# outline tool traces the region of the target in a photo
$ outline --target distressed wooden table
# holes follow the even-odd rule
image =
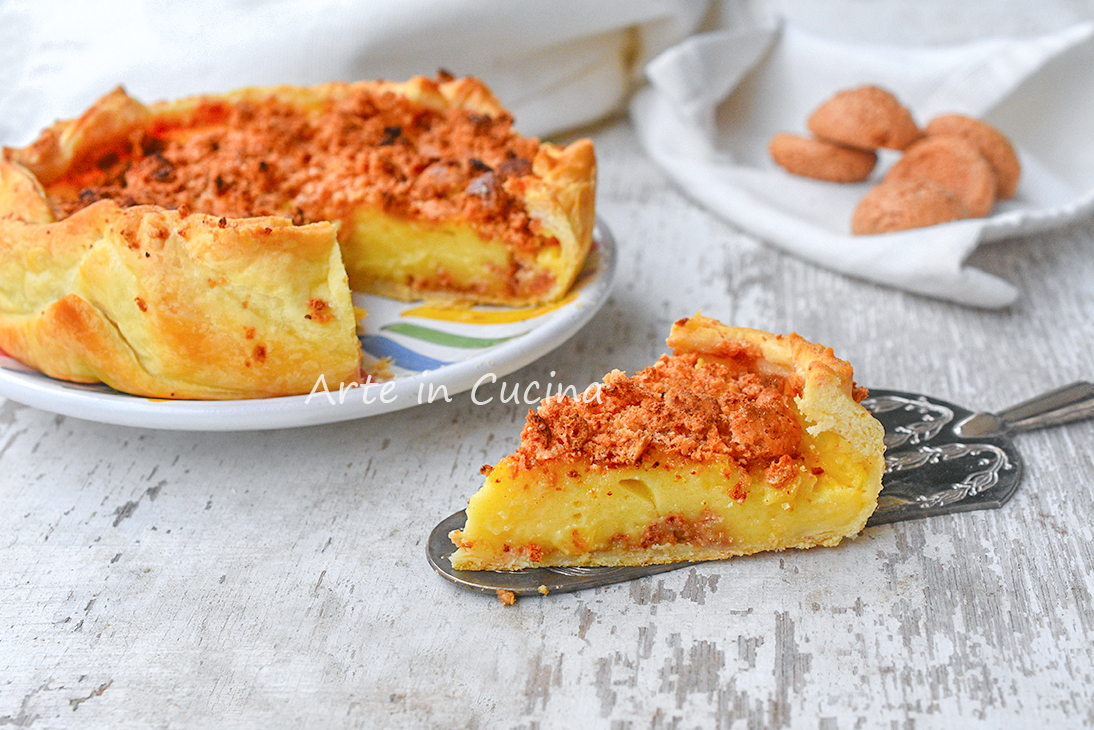
[[[34,727],[731,728],[1077,727],[1094,723],[1094,422],[1016,436],[1027,469],[1022,488],[1005,508],[876,527],[837,548],[763,555],[691,567],[634,583],[520,601],[513,607],[453,587],[431,572],[423,552],[431,526],[461,506],[480,482],[478,469],[514,448],[527,406],[497,402],[478,407],[466,393],[444,402],[342,424],[270,432],[192,433],[111,427],[0,401],[0,726]],[[505,378],[510,385],[556,375],[565,382],[591,383],[616,366],[633,372],[659,356],[671,321],[699,310],[730,323],[801,334],[834,347],[866,385],[926,392],[969,407],[999,409],[1056,385],[1094,376],[1094,220],[980,249],[973,263],[1020,286],[1024,296],[1009,310],[983,312],[843,278],[767,248],[682,198],[643,155],[626,118],[591,129],[600,158],[599,213],[616,234],[621,254],[618,286],[607,305],[584,330],[543,359]],[[951,41],[989,32],[1033,33],[1094,17],[1094,2],[1002,3],[992,13],[955,3],[768,3],[810,28],[844,37]]]

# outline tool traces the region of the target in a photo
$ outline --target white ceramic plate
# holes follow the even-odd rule
[[[354,294],[354,301],[368,312],[361,341],[366,357],[389,358],[394,378],[362,387],[341,389],[337,383],[320,385],[309,395],[261,399],[225,401],[160,400],[125,394],[102,385],[83,385],[52,379],[0,353],[0,396],[58,414],[116,425],[177,430],[214,431],[262,430],[304,426],[350,420],[435,402],[474,389],[477,383],[487,389],[504,376],[546,354],[575,334],[604,304],[612,288],[616,266],[616,245],[607,227],[598,220],[594,233],[594,247],[573,291],[562,303],[526,309],[487,307],[452,309],[409,304],[371,295]]]

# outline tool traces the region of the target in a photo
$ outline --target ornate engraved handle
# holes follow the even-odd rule
[[[1022,462],[1009,437],[1010,433],[1061,424],[1094,416],[1094,383],[1077,382],[1033,398],[998,413],[974,413],[949,403],[917,394],[875,390],[863,403],[885,425],[886,471],[878,507],[868,523],[873,525],[959,511],[1000,507],[1014,494],[1021,478]]]

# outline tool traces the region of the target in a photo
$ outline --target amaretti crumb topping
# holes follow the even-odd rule
[[[582,459],[597,466],[610,467],[639,464],[650,453],[674,454],[704,463],[725,454],[747,469],[760,465],[786,471],[799,460],[802,431],[794,411],[793,398],[801,392],[796,378],[758,372],[755,363],[759,356],[748,342],[737,348],[725,347],[725,356],[715,360],[702,358],[697,354],[664,355],[654,364],[629,377],[618,370],[607,375],[598,398],[550,398],[529,413],[515,457],[520,468],[530,468],[541,462],[559,459]]]
[[[295,224],[341,219],[364,204],[406,218],[434,221],[458,218],[472,223],[484,237],[500,238],[517,251],[531,246],[539,224],[528,216],[512,184],[530,174],[540,141],[514,133],[512,117],[505,113],[490,115],[455,107],[433,108],[388,91],[348,87],[346,94],[326,99],[314,109],[271,97],[239,100],[202,99],[179,120],[162,120],[131,135],[124,143],[98,150],[45,188],[57,217],[65,217],[105,197],[125,206],[148,204],[230,218],[272,215],[291,218]]]

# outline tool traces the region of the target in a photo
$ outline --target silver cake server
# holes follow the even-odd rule
[[[1094,416],[1094,383],[1075,382],[996,413],[974,412],[935,398],[901,391],[873,390],[862,403],[885,426],[885,474],[877,508],[866,527],[948,513],[1001,507],[1015,494],[1022,476],[1022,462],[1009,434],[1067,423]],[[466,514],[461,510],[442,521],[431,532],[427,546],[428,563],[444,578],[464,588],[490,594],[508,590],[517,596],[566,592],[627,581],[692,565],[687,562],[634,567],[540,568],[512,571],[460,571],[452,568],[449,557],[455,549],[447,534],[464,526]]]

